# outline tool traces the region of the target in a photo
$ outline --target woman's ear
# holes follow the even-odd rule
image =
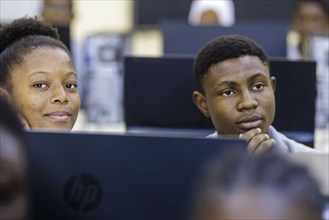
[[[10,103],[11,101],[11,97],[8,91],[4,88],[0,86],[0,97],[4,99],[5,100]]]
[[[272,77],[270,78],[273,91],[275,92],[276,88],[276,78],[274,76],[270,76]]]
[[[197,91],[194,91],[192,96],[193,98],[193,100],[195,104],[198,108],[203,114],[204,115],[207,117],[209,117],[209,114],[207,106],[206,100],[203,94]]]

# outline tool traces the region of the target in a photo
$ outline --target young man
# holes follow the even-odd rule
[[[216,137],[219,135],[237,135],[248,142],[248,151],[254,153],[259,153],[273,150],[279,152],[296,152],[300,151],[311,152],[315,150],[292,140],[277,131],[271,125],[274,119],[275,113],[275,98],[274,94],[276,82],[275,77],[269,75],[269,62],[268,57],[263,48],[251,39],[237,35],[230,36],[222,36],[212,40],[205,45],[198,54],[194,64],[194,75],[198,91],[193,92],[193,99],[196,105],[199,109],[206,117],[210,117],[217,132],[209,137]]]

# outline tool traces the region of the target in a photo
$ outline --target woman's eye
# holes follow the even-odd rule
[[[78,87],[76,83],[70,83],[66,85],[66,88],[71,89],[76,89]]]
[[[44,83],[37,83],[33,85],[33,87],[38,88],[47,88],[48,86]]]

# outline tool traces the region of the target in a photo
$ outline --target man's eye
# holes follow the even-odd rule
[[[222,94],[222,96],[226,96],[224,97],[230,96],[234,94],[234,91],[232,90],[226,90],[228,91],[224,91]]]
[[[253,89],[256,90],[261,90],[264,86],[264,84],[257,84],[255,85],[254,85]]]
[[[47,88],[48,86],[44,83],[37,83],[33,85],[33,87],[38,88]]]

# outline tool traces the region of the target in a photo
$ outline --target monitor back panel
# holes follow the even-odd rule
[[[205,45],[205,43],[216,37],[224,35],[232,35],[237,34],[249,37],[253,39],[265,48],[270,57],[286,57],[286,35],[289,29],[289,24],[286,22],[242,22],[230,27],[210,26],[191,26],[186,23],[170,21],[166,21],[161,24],[161,29],[164,41],[164,54],[189,54],[196,55],[199,50]]]
[[[192,94],[196,89],[192,72],[193,58],[178,58],[174,57],[160,58],[145,58],[129,57],[125,59],[124,99],[125,120],[128,130],[133,127],[145,127],[168,128],[173,129],[177,128],[190,129],[197,128],[212,129],[211,121],[203,116],[193,103]]]
[[[182,219],[186,217],[187,207],[190,200],[190,190],[201,168],[206,162],[227,150],[231,151],[245,149],[245,141],[230,139],[210,139],[133,136],[124,135],[49,133],[28,132],[27,137],[28,144],[27,153],[30,182],[32,189],[32,214],[31,219],[126,219]]]

